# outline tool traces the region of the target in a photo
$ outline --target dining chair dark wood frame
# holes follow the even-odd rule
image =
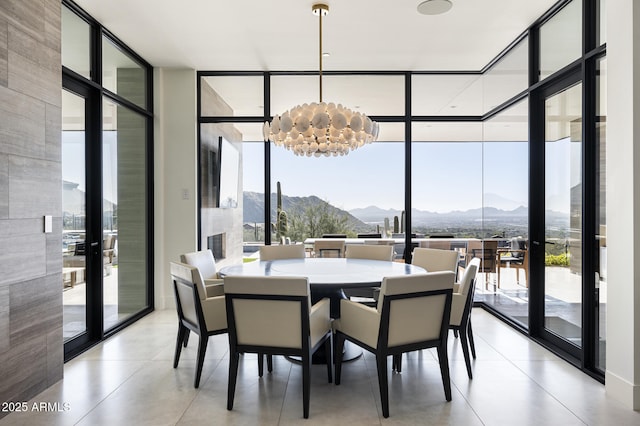
[[[330,330],[312,347],[310,343],[311,338],[310,333],[309,300],[308,296],[304,296],[260,294],[249,294],[225,293],[225,297],[229,339],[230,354],[228,388],[227,409],[232,411],[233,407],[239,362],[239,354],[244,353],[257,353],[260,360],[265,353],[269,358],[274,355],[296,356],[301,358],[303,373],[303,418],[309,418],[310,392],[310,372],[312,356],[320,347],[324,346],[326,360],[332,360],[332,334]],[[272,346],[238,344],[235,315],[233,301],[238,299],[251,300],[265,300],[299,302],[301,319],[301,336],[302,348],[293,347],[289,348]],[[332,369],[331,362],[326,362],[327,368],[328,382],[332,383]]]
[[[396,361],[403,353],[435,347],[437,350],[446,400],[451,401],[452,397],[451,393],[450,376],[447,349],[448,330],[453,289],[443,289],[383,296],[382,306],[377,344],[376,349],[338,330],[335,335],[335,354],[342,354],[344,347],[345,339],[367,350],[375,355],[376,361],[383,417],[389,417],[388,380],[387,371],[387,356],[393,356]],[[390,311],[392,301],[401,299],[425,297],[436,297],[444,294],[446,298],[442,316],[439,337],[435,339],[390,347],[388,346]],[[339,385],[341,380],[342,356],[335,356],[335,384]]]
[[[227,332],[227,328],[212,330],[207,329],[203,310],[201,305],[199,292],[196,284],[174,275],[172,275],[172,279],[174,286],[179,323],[174,358],[173,368],[177,368],[183,346],[187,346],[189,332],[192,331],[199,336],[196,364],[196,369],[194,383],[194,387],[198,389],[209,337],[215,335],[222,334]],[[194,323],[185,317],[182,305],[182,300],[178,286],[184,286],[190,289],[193,294],[197,323]]]

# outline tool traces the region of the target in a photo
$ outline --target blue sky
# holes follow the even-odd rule
[[[479,143],[461,142],[431,143],[414,143],[413,156],[413,207],[423,210],[443,212],[481,207],[484,181],[484,193],[494,193],[520,204],[526,205],[528,188],[528,148],[526,143]],[[396,142],[374,142],[343,157],[299,157],[279,147],[272,146],[272,187],[275,192],[275,182],[280,180],[285,195],[302,196],[316,195],[336,206],[347,210],[371,205],[402,210],[404,206],[404,153],[403,144]],[[263,160],[262,143],[245,143],[243,147],[244,175],[244,189],[248,191],[263,192]],[[485,172],[483,177],[482,168],[483,156],[485,160]]]

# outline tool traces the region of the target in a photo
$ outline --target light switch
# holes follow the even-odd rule
[[[45,215],[44,218],[44,233],[51,233],[52,231],[52,216],[48,215]]]

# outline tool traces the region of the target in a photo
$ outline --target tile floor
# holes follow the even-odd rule
[[[176,370],[172,368],[176,322],[174,311],[157,311],[65,365],[65,379],[29,401],[29,408],[34,402],[60,403],[61,411],[13,413],[0,420],[0,425],[227,425],[356,424],[461,425],[640,425],[640,413],[625,408],[606,394],[603,386],[477,307],[472,313],[478,357],[473,366],[474,380],[468,380],[459,342],[450,335],[449,351],[453,398],[448,404],[445,400],[435,351],[429,350],[405,355],[402,373],[390,375],[390,418],[381,417],[375,362],[369,354],[343,366],[342,385],[327,384],[325,366],[313,366],[309,420],[302,419],[301,368],[279,356],[274,359],[274,372],[258,379],[256,356],[246,355],[241,362],[234,411],[226,411],[226,391],[228,360],[226,335],[212,337],[209,343],[200,389],[193,389],[196,341],[192,338]]]

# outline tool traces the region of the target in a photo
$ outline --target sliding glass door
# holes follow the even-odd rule
[[[582,347],[582,215],[583,208],[582,159],[583,146],[582,137],[582,84],[578,83],[559,92],[546,97],[544,101],[544,118],[545,122],[544,155],[544,207],[544,330],[577,348]]]
[[[87,136],[86,131],[86,98],[80,94],[62,89],[62,140],[62,204],[63,215],[62,219],[63,291],[63,334],[65,342],[83,335],[87,330],[87,286],[88,288],[86,237],[86,198],[85,149]]]
[[[63,0],[62,15],[62,113],[63,243],[62,249],[63,265],[62,279],[64,307],[63,327],[65,360],[70,358],[152,310],[152,228],[152,130],[153,126],[151,66],[113,37],[96,22],[73,4]]]

